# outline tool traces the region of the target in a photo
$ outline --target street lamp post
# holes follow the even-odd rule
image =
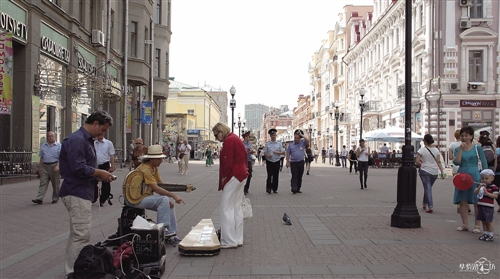
[[[366,92],[366,91],[364,87],[361,87],[359,90],[359,92],[361,99],[359,102],[360,109],[361,113],[360,124],[360,135],[359,139],[361,140],[362,139],[363,125],[363,112],[365,104],[365,102],[363,99]]]
[[[336,107],[335,108],[334,114],[336,122],[335,124],[336,142],[336,148],[335,146],[336,153],[335,157],[336,161],[335,166],[340,166],[339,155],[338,149],[339,135],[338,136],[339,130],[339,123],[338,125],[339,117],[339,107],[337,103],[335,103],[331,105]],[[333,113],[331,110],[330,115],[330,117],[333,121]]]
[[[241,132],[241,128],[242,124],[241,119],[241,113],[238,113],[238,123],[237,121],[238,127],[238,135],[240,138],[241,134],[240,134]]]
[[[231,132],[234,132],[234,124],[233,126],[234,120],[234,110],[236,106],[236,99],[235,101],[234,97],[236,93],[236,90],[234,86],[234,84],[230,89],[230,93],[232,97],[230,101],[230,107],[232,111],[232,115],[231,122],[232,123]]]
[[[421,228],[421,219],[416,206],[416,197],[417,171],[414,165],[414,148],[411,144],[411,108],[412,102],[411,93],[412,71],[412,19],[412,5],[413,1],[409,0],[405,0],[405,90],[405,144],[403,147],[403,152],[402,165],[399,167],[397,181],[397,204],[391,216],[391,226],[401,228]]]

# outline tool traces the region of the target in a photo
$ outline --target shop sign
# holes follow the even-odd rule
[[[198,129],[188,129],[187,132],[187,134],[193,134],[200,135],[200,130]]]
[[[444,105],[447,106],[457,106],[459,105],[459,101],[444,101]]]
[[[97,67],[92,64],[86,60],[82,57],[79,57],[78,60],[78,69],[82,70],[85,74],[90,75],[96,75],[97,71]]]
[[[460,107],[496,107],[496,100],[481,101],[475,100],[461,100],[460,103]]]
[[[152,102],[142,102],[142,124],[152,124]]]
[[[0,29],[10,32],[15,36],[25,41],[27,40],[27,28],[25,24],[13,18],[7,14],[1,11],[0,16]]]
[[[44,36],[43,36],[41,40],[41,46],[44,51],[68,63],[69,63],[70,59],[70,54],[69,50],[68,50],[55,42]]]

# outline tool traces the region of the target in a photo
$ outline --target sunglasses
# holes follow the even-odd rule
[[[219,130],[217,133],[214,133],[214,137],[217,138],[217,137],[220,132]]]
[[[140,142],[136,143],[137,144],[143,145],[142,144],[144,143],[138,143]]]

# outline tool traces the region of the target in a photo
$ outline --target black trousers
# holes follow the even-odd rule
[[[292,162],[290,163],[291,173],[291,188],[292,192],[300,191],[301,189],[303,173],[304,173],[304,160],[297,162]]]
[[[356,173],[358,170],[358,165],[356,160],[349,160],[350,166],[349,165],[350,173],[352,173],[352,171],[353,165]]]
[[[359,178],[361,186],[366,185],[367,178],[368,172],[368,161],[358,161],[359,173]]]
[[[101,190],[101,195],[99,199],[101,205],[102,204],[110,197],[110,184],[111,183],[102,181]],[[110,164],[111,163],[108,162],[98,165],[98,169],[109,171],[110,167]],[[96,202],[98,197],[98,189],[97,182],[96,182],[94,190],[94,198],[93,202]]]
[[[249,174],[247,178],[246,183],[244,186],[244,193],[248,193],[250,183],[252,176],[253,169],[252,168],[252,161],[248,161],[248,172]]]
[[[279,176],[280,162],[279,160],[275,162],[271,162],[267,160],[266,164],[267,176],[266,187],[266,191],[277,191],[278,187]]]

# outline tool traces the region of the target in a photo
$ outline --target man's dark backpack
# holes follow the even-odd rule
[[[494,166],[495,160],[495,151],[491,145],[484,145],[482,146],[485,156],[486,160],[488,164],[489,167]]]
[[[92,245],[88,245],[83,247],[78,256],[74,264],[74,272],[68,275],[68,279],[113,279],[117,278],[115,275],[115,271],[113,254],[105,247],[100,247]]]

